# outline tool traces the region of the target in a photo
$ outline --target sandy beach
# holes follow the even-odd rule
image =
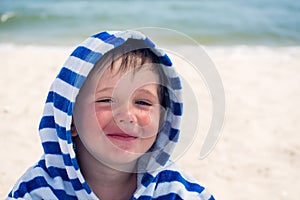
[[[300,175],[299,171],[300,167],[300,109],[298,108],[300,100],[300,47],[230,46],[232,47],[206,47],[208,54],[216,65],[224,84],[226,99],[226,118],[221,136],[215,148],[209,156],[202,160],[198,160],[201,146],[209,124],[209,117],[203,117],[198,137],[194,140],[192,146],[176,162],[210,191],[216,199],[231,200],[248,200],[252,199],[293,200],[299,199]],[[36,163],[42,154],[42,149],[38,133],[38,127],[47,93],[51,83],[73,48],[69,47],[39,46],[26,46],[6,44],[0,44],[0,86],[1,90],[0,97],[0,161],[0,198],[3,199],[9,192],[16,181],[25,171],[29,167]],[[209,108],[205,106],[210,104],[204,99],[201,112],[209,112]]]

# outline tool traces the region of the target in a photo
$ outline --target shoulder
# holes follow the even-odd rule
[[[67,196],[72,197],[68,195],[67,195],[65,191],[64,192],[65,186],[61,183],[63,182],[58,179],[58,177],[55,178],[50,176],[48,172],[46,171],[41,167],[37,165],[36,166],[30,167],[19,179],[15,184],[12,189],[8,195],[7,200],[10,199],[42,199],[46,197],[50,199],[57,199],[57,196]]]
[[[9,194],[7,199],[32,199],[37,198],[39,197],[37,193],[43,186],[45,186],[43,179],[44,179],[42,170],[39,168],[35,166],[33,166],[28,169],[18,180],[13,187]]]
[[[169,163],[168,167],[158,171],[158,172],[150,174],[145,174],[144,179],[143,177],[142,184],[146,187],[152,187],[154,191],[153,198],[156,199],[191,199],[195,200],[199,199],[200,200],[214,200],[214,197],[201,185],[194,179],[185,173],[173,163]]]

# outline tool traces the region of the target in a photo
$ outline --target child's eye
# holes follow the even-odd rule
[[[139,101],[135,101],[136,104],[144,106],[152,106],[152,103],[142,100],[137,100]]]
[[[96,100],[97,103],[111,103],[114,101],[110,98],[106,98],[102,99]]]

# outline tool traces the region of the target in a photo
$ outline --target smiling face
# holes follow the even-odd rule
[[[147,67],[134,73],[130,72],[124,74],[108,71],[105,72],[102,77],[97,86],[95,97],[95,109],[98,122],[104,134],[114,146],[116,148],[121,151],[124,151],[136,154],[143,154],[151,147],[155,140],[159,125],[160,107],[158,95],[158,78],[151,68]]]
[[[160,105],[158,85],[159,85],[159,79],[157,73],[153,70],[153,66],[147,64],[138,69],[133,69],[126,72],[121,72],[116,68],[105,70],[100,77],[94,76],[87,81],[78,95],[74,109],[74,123],[80,140],[81,148],[84,148],[89,155],[95,159],[103,163],[113,167],[120,164],[135,162],[139,157],[149,150],[156,138],[159,128],[160,117],[164,110]],[[114,61],[114,66],[121,65],[121,59]]]

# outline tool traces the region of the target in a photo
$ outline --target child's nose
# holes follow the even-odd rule
[[[137,120],[136,115],[135,117],[134,111],[132,107],[123,105],[124,106],[119,106],[119,108],[115,109],[114,114],[114,118],[117,123],[130,123],[132,124],[136,122]]]

